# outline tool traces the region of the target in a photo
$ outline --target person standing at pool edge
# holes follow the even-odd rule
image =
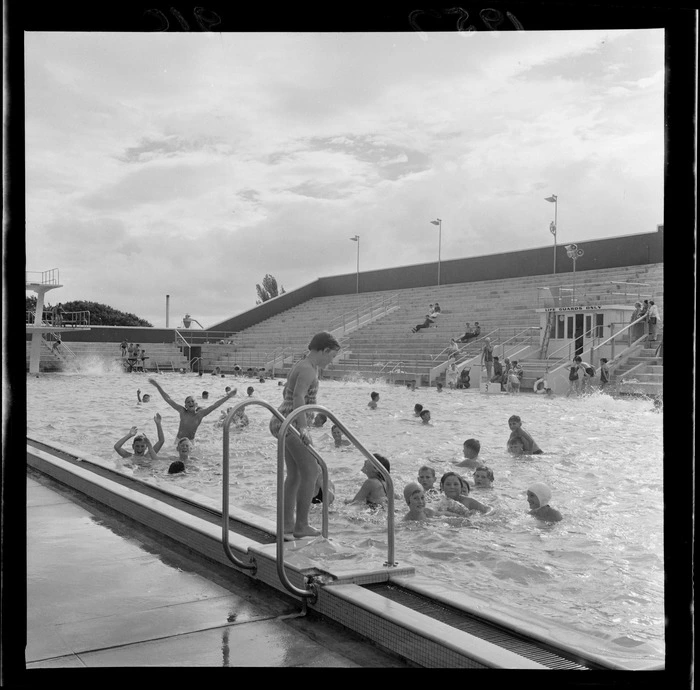
[[[318,462],[306,446],[312,445],[309,427],[311,413],[296,416],[293,423],[300,434],[300,438],[290,430],[285,437],[285,461],[287,473],[284,484],[284,532],[298,538],[317,535],[321,533],[309,525],[309,511],[319,470]],[[309,351],[305,357],[294,365],[289,374],[283,390],[283,403],[278,409],[285,417],[297,408],[309,404],[315,404],[318,387],[318,371],[330,364],[341,348],[338,342],[329,332],[320,332],[313,336],[308,346]],[[282,422],[274,415],[269,424],[270,433],[277,438]]]
[[[487,381],[490,381],[492,377],[493,355],[493,347],[490,338],[485,338],[485,343],[482,349],[481,364],[486,367],[487,375]]]
[[[177,440],[184,437],[194,440],[195,433],[203,418],[212,412],[230,398],[236,394],[237,390],[235,388],[229,393],[208,407],[197,410],[196,402],[192,396],[188,396],[185,400],[185,406],[177,404],[163,389],[155,379],[149,377],[148,381],[157,388],[164,400],[174,409],[180,414],[180,423],[177,434]]]

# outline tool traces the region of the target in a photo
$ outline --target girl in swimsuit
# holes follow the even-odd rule
[[[313,412],[295,417],[293,424],[301,434],[300,438],[292,432],[287,433],[285,440],[285,461],[287,472],[284,485],[284,532],[298,538],[319,535],[319,531],[311,527],[308,522],[309,512],[319,468],[316,460],[306,447],[312,444],[309,427],[313,419]],[[315,404],[318,387],[318,371],[330,364],[340,349],[340,345],[330,333],[322,332],[314,336],[308,346],[309,353],[293,367],[289,374],[283,390],[283,404],[277,409],[286,417],[296,408],[309,404]],[[273,436],[277,437],[281,427],[281,423],[275,415],[268,426]]]

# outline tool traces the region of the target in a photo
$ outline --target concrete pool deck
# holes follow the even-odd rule
[[[28,681],[32,670],[63,668],[130,667],[236,667],[409,668],[409,664],[311,611],[302,617],[300,603],[243,574],[231,572],[151,533],[135,529],[130,521],[46,477],[27,474],[27,641],[25,658]]]

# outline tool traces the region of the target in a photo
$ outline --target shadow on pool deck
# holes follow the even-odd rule
[[[377,667],[406,668],[410,665],[311,611],[300,617],[301,604],[262,583],[190,553],[186,548],[142,529],[128,519],[47,478],[31,472],[27,477],[27,642],[25,659],[28,680],[33,669],[93,667]]]

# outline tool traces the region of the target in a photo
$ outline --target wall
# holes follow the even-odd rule
[[[163,343],[174,342],[175,338],[174,328],[129,327],[109,326],[93,326],[88,330],[75,331],[65,330],[61,332],[61,339],[67,342],[120,342],[125,339],[130,342],[142,344],[147,343]],[[31,334],[27,333],[26,341],[31,340]]]
[[[553,270],[554,246],[541,248],[445,261],[440,264],[440,285],[550,274]],[[576,271],[583,271],[637,265],[663,263],[663,232],[650,233],[576,243],[585,254],[577,260]],[[361,292],[368,292],[430,286],[437,284],[437,262],[360,273],[359,287]],[[322,296],[353,293],[356,288],[356,273],[319,279]],[[567,257],[565,245],[558,245],[556,258],[557,274],[573,273],[573,261]]]

